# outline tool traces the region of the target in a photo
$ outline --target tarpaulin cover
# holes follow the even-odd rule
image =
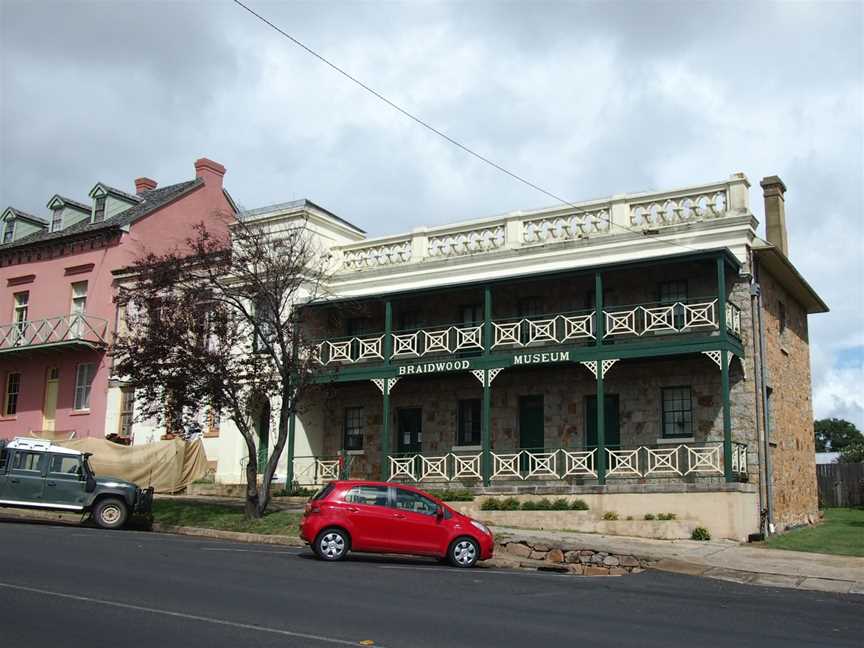
[[[130,481],[142,488],[152,486],[157,493],[176,493],[194,481],[205,476],[208,467],[203,442],[199,439],[191,442],[175,439],[133,446],[126,446],[114,443],[106,439],[84,438],[73,440],[54,441],[57,445],[92,454],[89,463],[98,477],[113,477]]]

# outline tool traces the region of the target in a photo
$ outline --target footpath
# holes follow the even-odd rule
[[[648,562],[652,569],[706,577],[747,584],[842,593],[864,594],[864,558],[769,549],[758,545],[746,545],[728,541],[661,540],[571,532],[525,530],[505,527],[493,527],[497,542],[503,546],[505,559],[511,545],[523,545],[553,547],[565,553],[588,549],[613,556],[633,556],[642,563]]]

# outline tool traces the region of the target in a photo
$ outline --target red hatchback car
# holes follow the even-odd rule
[[[344,559],[349,551],[430,556],[445,560],[458,567],[472,567],[477,561],[492,558],[494,541],[491,531],[483,524],[454,510],[435,497],[416,488],[402,484],[354,480],[330,482],[307,503],[300,528],[300,537],[310,545],[320,559],[331,561]]]

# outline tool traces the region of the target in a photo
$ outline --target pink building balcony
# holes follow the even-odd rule
[[[108,320],[78,313],[50,318],[24,321],[0,325],[0,353],[7,353],[47,347],[55,347],[67,345],[71,347],[98,349],[108,345]]]

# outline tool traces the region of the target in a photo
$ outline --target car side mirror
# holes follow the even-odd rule
[[[443,507],[439,505],[437,508],[436,512],[436,516],[439,520],[444,518],[444,511]]]

